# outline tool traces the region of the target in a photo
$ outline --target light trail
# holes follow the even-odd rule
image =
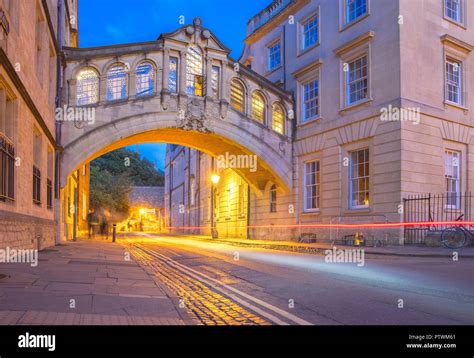
[[[355,228],[395,228],[399,228],[421,226],[474,226],[474,221],[423,221],[421,222],[412,222],[380,223],[380,222],[361,224],[299,224],[277,225],[248,225],[247,228],[330,228],[348,229]],[[210,228],[207,226],[167,226],[163,229],[175,229],[188,230],[203,229]],[[241,226],[225,226],[228,228],[241,228]]]

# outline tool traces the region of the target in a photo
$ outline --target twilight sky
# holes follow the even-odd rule
[[[179,20],[180,16],[185,16],[185,23],[192,23],[193,17],[200,16],[203,22],[203,26],[211,29],[224,44],[232,50],[231,56],[236,59],[240,56],[246,32],[246,25],[248,20],[272,1],[268,0],[247,0],[236,2],[228,0],[79,0],[79,7],[80,47],[88,47],[155,40],[163,32],[170,32],[180,27]],[[159,169],[163,169],[165,153],[165,144],[140,144],[139,149],[141,154],[157,164]],[[134,145],[131,149],[135,149]]]

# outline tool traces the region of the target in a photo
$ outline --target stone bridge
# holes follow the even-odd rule
[[[140,43],[81,49],[65,48],[66,84],[64,102],[68,104],[56,113],[61,124],[61,188],[65,185],[67,176],[82,165],[107,152],[127,145],[151,142],[162,142],[192,147],[215,157],[227,153],[235,155],[257,155],[258,170],[237,169],[257,193],[262,191],[269,180],[276,183],[284,190],[290,192],[292,184],[292,158],[293,104],[292,95],[229,57],[230,50],[225,47],[210,30],[203,28],[200,19],[196,18],[192,25],[183,26],[174,32],[163,34],[155,41]]]

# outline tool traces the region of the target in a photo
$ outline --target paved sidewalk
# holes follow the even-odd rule
[[[249,239],[235,239],[231,238],[213,239],[209,236],[193,235],[181,235],[180,236],[195,240],[219,243],[228,244],[235,246],[258,248],[296,252],[300,252],[316,254],[323,254],[327,249],[331,249],[332,245],[328,243],[302,243],[290,241],[257,240]],[[452,257],[454,251],[443,247],[427,247],[404,245],[406,246],[395,246],[395,245],[380,247],[361,247],[338,245],[334,245],[339,248],[363,248],[366,255],[380,255],[410,257]],[[456,250],[461,258],[474,258],[474,247],[470,246]],[[174,236],[160,233],[152,235]]]
[[[0,264],[0,324],[67,325],[75,324],[94,325],[179,325],[193,323],[185,311],[178,308],[178,299],[166,286],[150,275],[131,258],[127,262],[125,250],[121,245],[108,242],[80,241],[74,243],[70,242],[44,250],[39,252],[38,267],[33,267],[29,264]]]

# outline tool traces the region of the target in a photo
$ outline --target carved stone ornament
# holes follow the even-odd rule
[[[212,132],[211,127],[211,122],[206,115],[200,102],[196,99],[192,99],[185,108],[181,108],[178,113],[177,124],[177,128],[185,130],[192,130],[204,133]]]

